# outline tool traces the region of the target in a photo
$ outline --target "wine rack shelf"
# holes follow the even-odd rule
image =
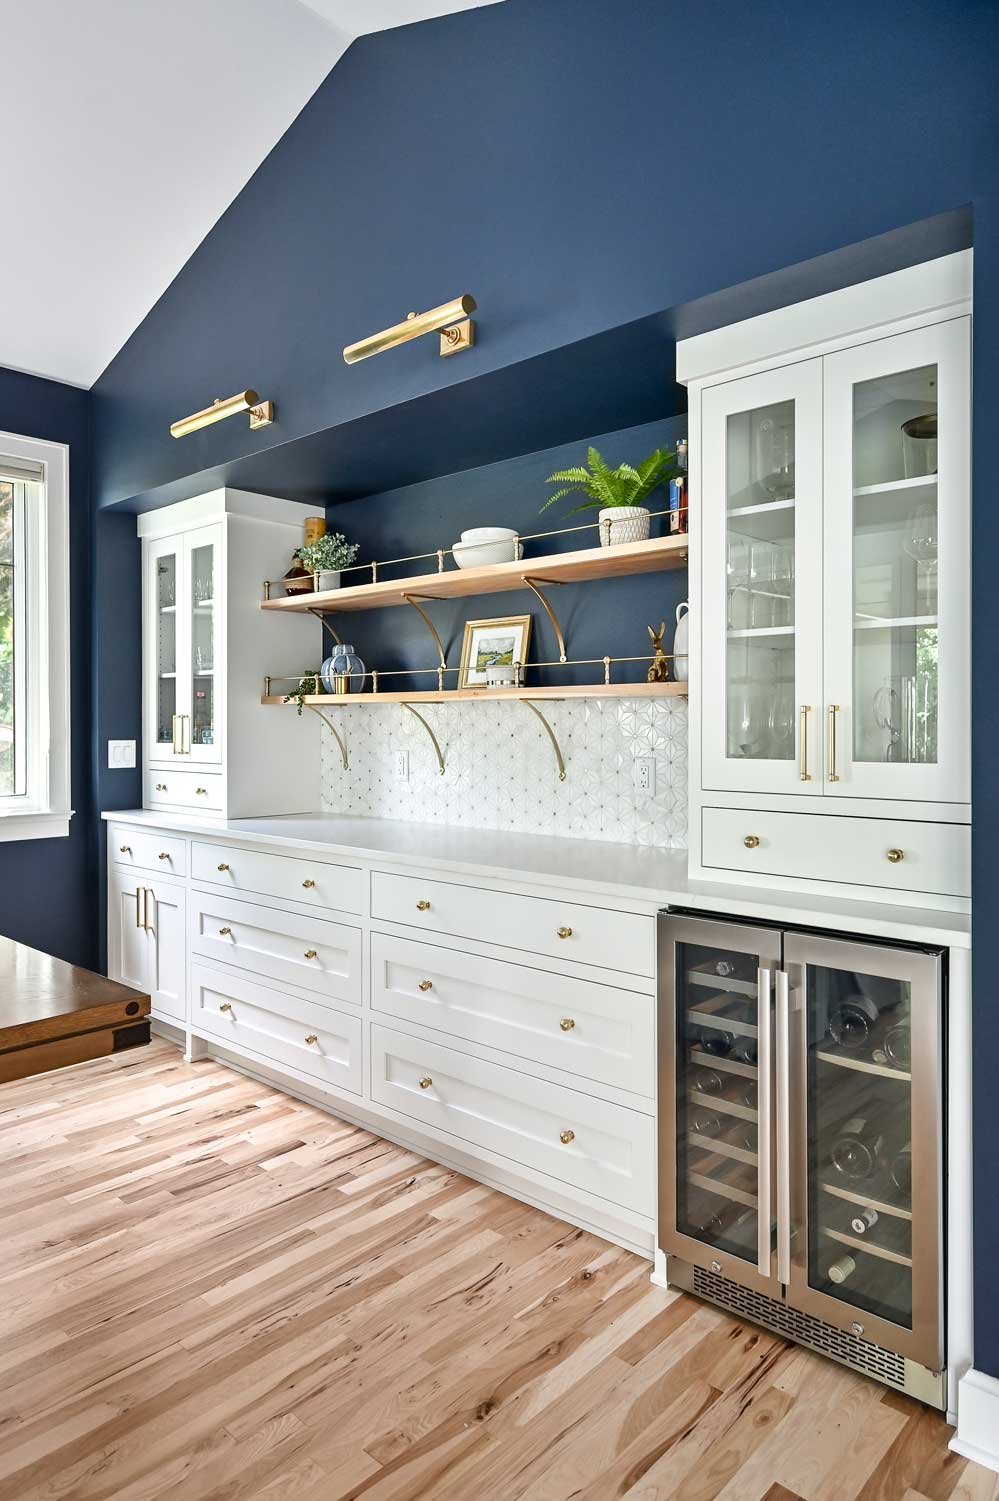
[[[689,1007],[686,1013],[688,1022],[700,1026],[751,1038],[758,1038],[758,1029],[756,1025],[727,1017],[723,1012],[714,1013],[695,1007]]]
[[[824,1192],[850,1203],[874,1209],[880,1214],[888,1215],[911,1222],[912,1218],[911,1210],[892,1202],[870,1194],[863,1194],[842,1188],[838,1185],[824,1182],[820,1185]]]
[[[861,1059],[820,1050],[816,1054],[816,1058],[821,1062],[880,1077],[889,1078],[911,1083],[911,1073],[890,1065],[882,1065]]]
[[[726,1114],[743,1121],[754,1124],[758,1122],[758,1111],[737,1101],[730,1101],[721,1096],[706,1093],[692,1088],[689,1092],[689,1102],[703,1108]]]
[[[733,1059],[708,1053],[701,1049],[693,1048],[690,1054],[691,1062],[701,1067],[714,1069],[724,1073],[730,1073],[746,1079],[756,1080],[758,1076],[758,1070],[755,1065],[745,1064]]]
[[[912,1268],[912,1258],[863,1238],[850,1235],[827,1227],[823,1233],[825,1238],[874,1257],[901,1266]]]
[[[693,1170],[688,1173],[688,1181],[693,1186],[749,1208],[758,1208],[758,1200],[756,1196],[720,1179]]]
[[[731,1144],[713,1137],[704,1136],[692,1129],[688,1134],[690,1144],[702,1150],[754,1168],[758,1165],[758,1153]]]

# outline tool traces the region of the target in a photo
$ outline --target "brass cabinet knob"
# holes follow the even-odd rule
[[[743,840],[744,846],[748,849],[754,849],[760,846],[760,837],[754,834],[747,834]]]
[[[564,1032],[570,1032],[575,1026],[575,1020],[571,1017],[563,1017],[560,1021],[559,1025],[561,1030]]]
[[[318,1038],[316,1034],[310,1034],[306,1036],[305,1041],[307,1045],[314,1045],[318,1042]]]
[[[313,889],[315,886],[315,880],[308,878],[301,883],[304,889]]]
[[[307,960],[314,960],[317,956],[317,951],[314,949],[310,949],[304,952],[304,958]]]
[[[431,904],[429,900],[421,899],[416,904],[417,910],[423,912],[430,910]]]
[[[131,847],[126,845],[119,846],[119,851],[122,853],[131,854]]]
[[[217,867],[219,872],[228,872],[230,868],[229,864],[225,863],[219,863]]]
[[[567,1129],[560,1132],[559,1138],[561,1143],[566,1145],[571,1143],[575,1137],[575,1133],[571,1129]]]
[[[167,785],[161,782],[155,783],[155,790],[160,791],[167,791]]]
[[[221,1003],[219,1008],[222,1013],[228,1013],[232,1011],[232,1007],[231,1003],[227,1002]]]
[[[219,929],[219,936],[229,936],[231,933],[231,927],[225,926]]]
[[[433,988],[433,982],[428,979],[420,980],[418,987],[420,991],[425,993],[429,991]]]
[[[168,852],[160,852],[158,856],[159,861],[169,860],[172,858]]]
[[[433,1082],[431,1076],[422,1076],[419,1081],[419,1087],[422,1089],[427,1089],[431,1087]]]
[[[904,859],[904,851],[898,848],[892,848],[887,851],[887,858],[890,863],[896,864],[900,862]]]
[[[197,787],[195,790],[196,795],[207,795],[207,789],[203,787]]]
[[[557,929],[557,935],[559,939],[567,939],[571,937],[573,931],[570,926],[562,926]]]

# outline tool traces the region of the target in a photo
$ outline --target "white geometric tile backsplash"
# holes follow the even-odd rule
[[[347,744],[350,766],[346,772],[333,736],[322,732],[322,807],[326,812],[604,840],[649,846],[685,848],[687,844],[687,702],[680,698],[655,701],[644,699],[574,699],[539,704],[557,735],[567,767],[566,782],[559,782],[553,750],[543,727],[526,706],[516,701],[418,705],[441,744],[447,770],[442,777],[426,731],[402,705],[337,707],[331,718]],[[634,784],[633,760],[641,756],[655,757],[655,795],[639,794]],[[394,751],[409,751],[409,781],[395,778]]]

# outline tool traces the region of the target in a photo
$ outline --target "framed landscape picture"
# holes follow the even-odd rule
[[[458,684],[459,689],[486,688],[488,671],[492,668],[510,668],[527,662],[530,641],[531,615],[516,617],[466,622]]]

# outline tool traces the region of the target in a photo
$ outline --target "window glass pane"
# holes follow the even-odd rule
[[[0,482],[0,796],[11,796],[15,791],[15,694],[14,625],[14,485]]]

